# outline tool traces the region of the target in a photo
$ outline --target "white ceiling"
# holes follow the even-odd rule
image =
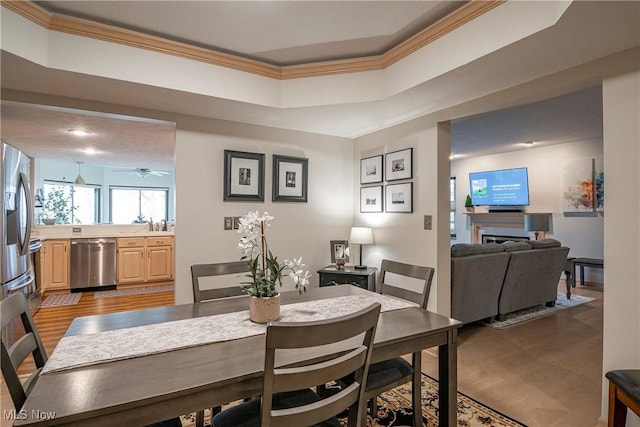
[[[585,2],[573,3],[555,26],[490,54],[452,72],[380,101],[361,103],[282,109],[152,87],[45,68],[2,51],[2,88],[82,99],[156,110],[207,116],[222,119],[331,135],[351,137],[368,133],[466,101],[482,87],[485,91],[540,76],[639,45],[640,39],[638,2]],[[185,41],[279,64],[304,62],[321,58],[334,58],[382,51],[450,10],[453,2],[269,2],[214,2],[136,1],[130,2],[38,2],[70,11],[84,17]],[[142,167],[163,170],[173,169],[173,124],[134,118],[104,117],[90,113],[9,102],[3,94],[2,111],[2,138],[36,157],[48,157],[111,166]],[[601,89],[597,87],[557,98],[472,118],[454,120],[452,131],[452,154],[476,155],[520,148],[516,143],[531,140],[547,144],[602,137]],[[77,152],[79,142],[61,132],[84,122],[92,125],[92,146],[105,154],[96,160]]]

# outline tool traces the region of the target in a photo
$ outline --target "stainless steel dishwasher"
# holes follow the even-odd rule
[[[98,290],[115,289],[116,281],[116,239],[98,238],[100,239],[71,239],[71,260],[70,283],[71,291],[74,292],[85,290]]]

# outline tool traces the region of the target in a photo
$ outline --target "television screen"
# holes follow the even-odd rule
[[[475,206],[529,206],[528,174],[527,167],[519,168],[500,170],[477,172],[473,172],[469,174],[472,204]]]

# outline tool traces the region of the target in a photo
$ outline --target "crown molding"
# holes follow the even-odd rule
[[[441,37],[505,2],[507,0],[472,0],[410,38],[402,42],[383,54],[361,58],[322,62],[281,67],[266,63],[166,39],[87,20],[50,13],[30,1],[1,0],[2,6],[47,29],[158,52],[198,61],[276,79],[295,79],[384,69],[390,66]]]

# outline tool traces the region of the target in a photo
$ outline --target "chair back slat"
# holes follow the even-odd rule
[[[21,409],[31,388],[37,380],[41,369],[47,361],[47,355],[26,302],[24,295],[20,293],[16,293],[1,301],[0,308],[2,328],[6,327],[14,320],[20,319],[26,334],[17,339],[8,349],[4,338],[0,343],[0,367],[17,412]],[[16,370],[31,354],[37,369],[31,375],[23,385]]]
[[[193,294],[194,302],[200,302],[213,299],[231,297],[244,295],[242,287],[238,285],[228,287],[213,289],[201,289],[199,279],[203,277],[223,276],[235,274],[246,273],[250,271],[249,263],[245,261],[236,261],[230,262],[204,264],[191,265]]]
[[[364,390],[375,332],[380,310],[380,303],[375,303],[364,309],[352,314],[332,319],[309,322],[274,322],[267,325],[265,344],[265,362],[261,411],[261,425],[265,427],[274,426],[315,425],[349,408],[349,425],[363,425],[362,418],[366,413],[365,409]],[[273,394],[308,388],[339,379],[347,375],[353,375],[355,381],[337,393],[316,402],[285,409],[272,409]],[[276,366],[277,354],[291,349],[299,349],[320,355],[316,359],[297,363],[292,366]],[[337,343],[336,347],[327,353],[327,345]]]
[[[376,289],[378,293],[389,295],[407,300],[418,304],[421,308],[426,309],[427,305],[434,272],[434,268],[414,265],[402,263],[385,259],[382,261],[381,268]],[[387,283],[386,273],[390,273],[415,279],[422,281],[422,292],[417,292]]]

